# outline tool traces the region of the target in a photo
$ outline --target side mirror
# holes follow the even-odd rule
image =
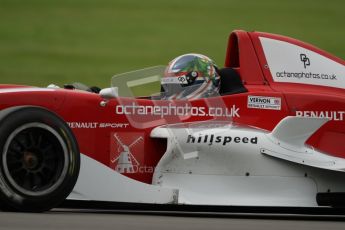
[[[117,98],[119,96],[118,93],[118,87],[113,87],[109,88],[105,88],[101,90],[99,94],[100,94],[100,96],[104,99],[108,99]]]

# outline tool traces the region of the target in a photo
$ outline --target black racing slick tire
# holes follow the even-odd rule
[[[66,199],[73,189],[78,177],[80,165],[80,154],[76,139],[68,126],[62,119],[52,112],[40,107],[16,107],[0,111],[0,208],[9,211],[32,212],[43,212],[55,207],[60,203]]]

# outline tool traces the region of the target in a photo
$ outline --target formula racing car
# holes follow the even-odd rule
[[[160,82],[165,70],[163,65],[113,76],[111,87],[102,89],[89,88],[77,83],[59,87],[52,85],[45,88],[17,85],[0,85],[0,208],[4,210],[38,212],[56,207],[65,200],[89,202],[93,201],[136,204],[286,207],[340,207],[345,205],[345,144],[345,61],[309,44],[283,36],[259,32],[247,32],[238,30],[231,33],[229,37],[224,68],[220,68],[220,88],[218,96],[188,100],[166,100],[161,97]]]

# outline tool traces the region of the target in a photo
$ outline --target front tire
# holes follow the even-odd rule
[[[0,204],[3,209],[13,211],[42,212],[57,206],[61,202],[70,194],[76,182],[79,173],[80,161],[80,155],[76,140],[73,134],[65,122],[55,114],[49,111],[39,107],[19,107],[6,110],[0,112]]]

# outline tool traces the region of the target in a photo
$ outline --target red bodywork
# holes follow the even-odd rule
[[[160,125],[184,122],[194,122],[214,119],[219,120],[227,120],[271,131],[285,116],[295,116],[298,111],[328,112],[333,116],[332,121],[327,123],[310,138],[307,143],[328,154],[345,158],[345,149],[341,142],[345,139],[345,122],[343,118],[343,113],[345,106],[345,89],[315,85],[280,82],[274,82],[268,67],[266,58],[259,37],[270,38],[287,42],[317,53],[340,64],[345,65],[344,61],[329,54],[317,48],[297,40],[281,36],[256,32],[234,31],[229,38],[225,66],[234,68],[240,75],[248,92],[192,101],[158,101],[145,99],[127,98],[120,98],[110,99],[106,105],[102,107],[101,102],[105,100],[97,94],[67,89],[15,91],[16,88],[29,89],[23,86],[7,85],[0,85],[0,109],[16,106],[31,105],[43,107],[54,112],[64,119],[69,124],[77,139],[81,153],[86,155],[114,169],[116,158],[121,151],[121,147],[114,137],[114,133],[128,146],[140,136],[144,138],[133,145],[131,151],[141,168],[136,173],[124,173],[124,175],[143,182],[151,183],[153,172],[152,170],[165,152],[166,144],[163,140],[150,138],[150,133],[153,128]],[[155,106],[168,107],[173,110],[177,107],[199,108],[198,117],[192,114],[183,116],[168,116],[142,115],[135,106]],[[261,96],[281,99],[281,109],[260,109],[248,108],[248,96]],[[223,108],[219,116],[212,116],[216,112],[213,108]],[[127,112],[133,113],[128,116]],[[208,111],[212,107],[213,111]]]

